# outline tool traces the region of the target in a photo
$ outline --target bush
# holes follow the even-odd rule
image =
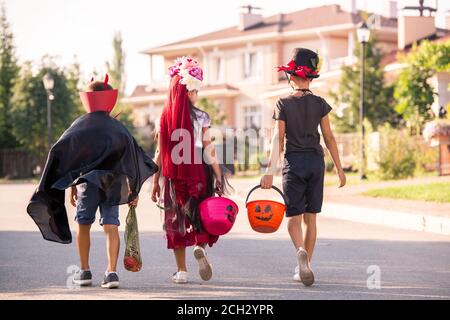
[[[326,172],[334,172],[335,168],[334,162],[333,161],[331,157],[331,155],[327,154],[325,157],[325,168]]]
[[[416,138],[415,148],[416,164],[416,174],[422,174],[428,172],[435,171],[437,170],[437,166],[439,159],[439,151],[438,147],[430,147],[421,136]]]
[[[416,153],[413,140],[406,131],[394,130],[388,124],[380,130],[382,147],[381,147],[380,158],[378,162],[380,168],[379,171],[380,178],[384,180],[413,177],[417,166]]]

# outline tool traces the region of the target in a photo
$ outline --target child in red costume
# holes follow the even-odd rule
[[[210,166],[205,164],[203,156],[205,149],[209,149],[211,142],[208,132],[211,122],[207,113],[195,107],[198,92],[202,79],[202,71],[196,60],[184,57],[177,59],[176,64],[169,69],[172,76],[167,103],[162,113],[159,134],[159,147],[154,161],[161,165],[164,178],[164,189],[163,194],[165,215],[164,224],[168,248],[174,250],[178,270],[173,277],[173,281],[177,283],[187,283],[187,271],[185,257],[185,248],[194,245],[194,255],[199,264],[199,272],[202,279],[206,281],[212,277],[212,268],[206,256],[205,249],[206,245],[212,246],[219,238],[207,233],[202,227],[199,219],[198,206],[202,200],[214,194],[214,178],[216,192],[221,195],[223,191],[222,173],[216,158],[214,150],[206,157],[210,162]],[[156,202],[162,193],[159,184],[159,174],[155,174],[153,181],[152,200]],[[185,147],[181,152],[177,151],[181,143]]]

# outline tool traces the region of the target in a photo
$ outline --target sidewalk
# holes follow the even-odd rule
[[[372,188],[436,181],[449,181],[450,177],[429,177],[421,179],[349,185],[340,189],[333,186],[325,187],[325,201],[320,216],[343,220],[383,226],[394,227],[409,230],[430,232],[435,234],[450,235],[450,204],[381,198],[374,198],[360,195],[360,193]],[[26,215],[26,207],[36,185],[29,184],[16,184],[0,185],[0,201],[3,213],[2,224],[2,230],[36,231],[36,227],[30,218],[23,219]],[[142,189],[140,205],[138,211],[140,218],[140,229],[145,231],[160,232],[162,223],[161,213],[149,199],[150,184],[146,183]],[[239,233],[252,234],[246,216],[245,199],[249,190],[259,183],[259,178],[234,178],[229,180],[235,191],[231,197],[239,204],[242,218],[242,228],[236,226],[235,231]],[[281,202],[281,197],[274,191],[257,189],[249,199],[273,199]],[[67,203],[67,208],[71,227],[75,228],[74,215],[74,208]],[[121,221],[123,224],[127,211],[127,206],[121,206]],[[281,177],[275,177],[275,185],[281,187]],[[96,223],[92,230],[102,230]]]
[[[429,232],[446,235],[450,235],[450,203],[436,203],[432,202],[368,197],[360,194],[371,189],[415,184],[420,183],[439,182],[450,181],[450,177],[428,177],[395,181],[354,184],[348,185],[340,189],[331,186],[325,187],[323,210],[321,216],[364,223],[394,227],[410,230]],[[232,179],[231,183],[234,187],[236,192],[235,199],[239,201],[244,201],[248,191],[255,185],[259,184],[259,178],[249,178],[245,179]],[[276,199],[281,199],[275,192],[259,190],[250,195],[252,200],[261,197]],[[281,177],[275,177],[275,185],[281,187]]]

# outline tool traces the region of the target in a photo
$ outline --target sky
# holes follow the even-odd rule
[[[224,1],[214,0],[101,0],[0,0],[6,7],[8,19],[14,32],[18,58],[21,62],[29,60],[38,61],[45,55],[54,56],[59,64],[64,65],[77,61],[81,66],[83,76],[87,79],[94,69],[100,73],[105,72],[105,62],[113,58],[112,41],[114,33],[119,30],[122,34],[126,56],[126,90],[129,94],[137,84],[148,84],[150,80],[150,69],[148,57],[139,53],[144,49],[165,44],[232,26],[237,24],[241,6],[250,3],[261,8],[264,16],[295,11],[310,7],[343,2],[338,0],[316,0],[312,1],[296,0],[228,0]],[[357,0],[358,8],[373,12],[381,12],[384,0]],[[439,0],[438,24],[443,24],[443,16],[450,8],[450,1]],[[398,1],[398,7],[419,4],[417,0]],[[436,0],[430,0],[424,3],[434,7]]]

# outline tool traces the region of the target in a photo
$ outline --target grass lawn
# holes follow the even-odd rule
[[[0,184],[18,184],[31,183],[36,184],[40,181],[39,180],[38,178],[20,179],[10,179],[0,178]]]
[[[371,173],[367,174],[367,179],[365,180],[361,180],[358,173],[350,172],[346,172],[347,184],[348,185],[354,185],[364,183],[368,183],[381,181],[379,177],[376,175]],[[337,175],[333,173],[326,172],[325,174],[325,178],[324,185],[327,186],[337,186],[339,182],[339,179]]]
[[[367,173],[367,180],[361,180],[358,173],[354,172],[346,172],[347,185],[355,185],[368,183],[379,182],[383,181],[375,172],[371,172]],[[329,186],[334,186],[338,185],[339,181],[338,177],[335,173],[326,172],[324,185],[328,187]],[[418,177],[430,177],[437,176],[437,172],[428,172],[415,176]]]
[[[398,187],[392,187],[380,189],[373,189],[363,193],[363,195],[375,197],[383,197],[401,199],[416,200],[445,203],[450,203],[450,182],[438,182],[436,183],[431,183]]]

